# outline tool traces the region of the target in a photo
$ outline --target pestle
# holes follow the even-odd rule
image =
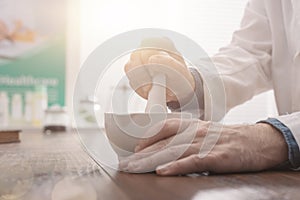
[[[148,95],[148,99],[145,111],[147,113],[167,113],[166,100],[166,78],[165,74],[157,74],[159,75],[155,75],[152,80],[152,86],[150,90]]]

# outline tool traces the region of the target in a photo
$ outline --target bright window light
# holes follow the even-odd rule
[[[81,63],[85,60],[91,51],[107,39],[117,34],[127,31],[139,28],[160,28],[169,29],[184,34],[198,43],[209,55],[213,55],[220,48],[226,45],[230,42],[232,34],[239,26],[247,0],[185,0],[153,0],[149,1],[131,0],[126,1],[116,0],[81,0]],[[251,100],[245,104],[234,109],[226,116],[226,123],[245,122],[254,122],[259,119],[276,114],[275,104],[273,98],[273,93],[269,92]],[[247,116],[241,115],[241,113],[247,113]]]

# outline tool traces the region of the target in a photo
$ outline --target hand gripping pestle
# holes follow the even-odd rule
[[[150,90],[148,95],[148,99],[145,111],[147,113],[167,113],[166,98],[166,76],[163,74],[158,74],[154,76],[152,80],[152,86]]]

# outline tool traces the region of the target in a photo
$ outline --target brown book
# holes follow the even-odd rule
[[[7,143],[20,142],[20,140],[19,136],[20,130],[0,130],[0,144],[3,143]]]

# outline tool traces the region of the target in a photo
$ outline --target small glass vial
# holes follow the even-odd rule
[[[6,92],[0,92],[0,127],[4,127],[8,126],[9,118],[9,101],[8,96]]]
[[[17,94],[19,93],[12,95],[11,111],[12,120],[15,121],[20,121],[22,119],[23,115],[23,106],[22,108],[23,103],[22,102],[22,98],[21,94]]]
[[[33,120],[33,124],[36,126],[41,126],[43,123],[45,110],[46,110],[48,106],[48,102],[47,87],[42,85],[38,86],[36,86],[35,91],[33,97],[33,117],[32,115]]]
[[[58,132],[66,132],[68,128],[69,124],[69,118],[67,114],[66,109],[61,107],[58,105],[53,105],[55,106],[51,106],[51,108],[45,110],[44,130],[45,133]]]

